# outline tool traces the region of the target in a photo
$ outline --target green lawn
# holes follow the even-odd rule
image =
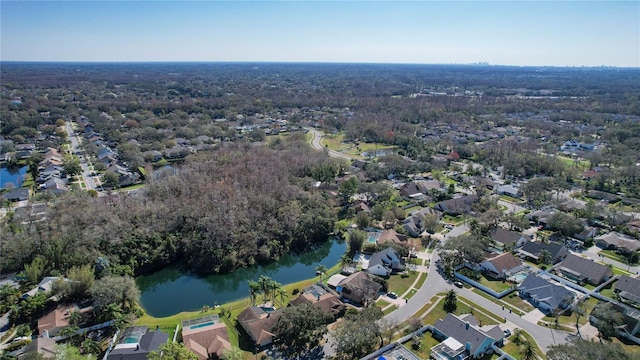
[[[516,308],[521,310],[526,313],[527,313],[535,309],[535,307],[533,306],[528,302],[520,298],[517,291],[515,292],[510,294],[502,298],[501,300],[510,304]]]
[[[606,257],[620,262],[624,264],[627,264],[627,257],[623,256],[624,255],[619,254],[612,250],[602,250],[598,253]]]
[[[477,318],[481,325],[481,326],[486,325],[499,324],[500,317],[474,304],[470,301],[462,297],[458,296],[457,308],[454,314],[457,315],[471,313]],[[443,308],[444,300],[444,296],[433,309],[433,310],[426,315],[423,319],[423,324],[434,324],[437,320],[445,317],[446,313]]]
[[[513,285],[512,283],[505,281],[499,280],[495,280],[488,277],[483,274],[481,274],[478,280],[475,280],[482,285],[487,287],[499,293],[508,289],[512,287]]]
[[[397,293],[400,296],[406,292],[412,285],[416,279],[421,273],[413,271],[407,271],[408,276],[404,277],[400,274],[391,275],[387,282],[388,284],[388,291]]]
[[[614,284],[618,281],[616,280],[609,284],[605,287],[601,289],[599,293],[604,296],[608,297],[611,299],[616,299],[616,296],[613,290]]]
[[[523,311],[522,312],[521,307],[512,304],[513,300],[511,302],[507,301],[503,302],[490,295],[483,291],[478,289],[478,290],[474,291],[479,295],[495,303],[496,305],[503,306],[517,314],[523,315],[527,313]],[[520,300],[524,305],[528,305],[528,308],[532,308],[529,311],[533,310],[533,306]],[[505,296],[503,299],[504,300],[509,296]]]
[[[575,312],[572,312],[568,315],[563,314],[558,317],[558,323],[561,329],[568,331],[577,331],[575,326],[577,317]],[[586,314],[590,314],[595,306],[599,301],[595,298],[589,298],[586,303]],[[551,316],[546,316],[541,320],[546,322],[555,326],[555,317]],[[588,315],[580,316],[579,326],[582,326],[588,323]]]
[[[420,346],[416,350],[412,345],[412,340],[406,341],[403,345],[421,359],[428,359],[430,355],[431,348],[441,343],[433,337],[431,332],[427,331],[420,336],[421,340]]]
[[[370,152],[395,148],[394,146],[384,145],[385,144],[367,143],[360,142],[357,144],[350,142],[344,142],[344,133],[339,133],[337,134],[329,134],[325,135],[322,141],[323,146],[335,151],[341,152],[356,157],[361,157],[362,152]]]
[[[521,357],[519,346],[514,343],[515,337],[513,334],[508,340],[510,341],[505,341],[505,344],[502,350],[517,359],[520,359]],[[540,350],[532,336],[524,331],[522,331],[522,336],[527,340],[534,344],[536,349],[536,353],[543,359],[545,359],[544,352]]]
[[[508,195],[506,195],[502,194],[504,195],[499,195],[499,198],[504,201],[510,203],[516,204],[520,204],[525,203],[525,201],[521,199],[512,197]]]

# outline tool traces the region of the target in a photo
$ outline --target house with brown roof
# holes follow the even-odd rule
[[[478,195],[472,194],[453,199],[447,200],[438,203],[433,207],[437,210],[450,215],[455,216],[467,213],[471,211],[471,205],[479,200]]]
[[[505,253],[494,255],[485,259],[485,260],[480,263],[480,269],[492,277],[499,279],[503,279],[511,275],[516,273],[522,269],[523,265],[522,261],[514,256],[511,252],[505,252]]]
[[[281,315],[282,311],[279,309],[255,306],[247,308],[238,315],[237,319],[239,323],[252,340],[255,346],[260,347],[267,346],[273,342],[275,335],[271,332]]]
[[[42,317],[38,319],[38,331],[41,336],[46,337],[52,337],[56,335],[63,329],[69,326],[70,315],[73,311],[77,311],[77,306],[73,305],[69,306],[60,306],[46,314]]]
[[[326,314],[331,316],[335,320],[344,314],[346,307],[340,300],[338,297],[327,291],[318,285],[311,285],[303,290],[303,293],[290,301],[289,306],[296,306],[306,304],[310,304],[318,307]]]
[[[378,238],[376,242],[380,245],[384,244],[388,242],[393,242],[401,245],[408,246],[407,240],[408,240],[407,236],[399,234],[393,229],[389,229],[382,232]]]
[[[38,337],[22,349],[22,353],[17,355],[17,359],[20,360],[34,358],[29,355],[33,353],[38,353],[44,358],[48,359],[51,358],[55,358],[57,353],[56,345],[56,341],[52,338],[48,338]]]
[[[182,321],[182,334],[183,342],[186,348],[197,356],[199,360],[206,360],[214,357],[221,358],[224,352],[232,348],[229,338],[226,325],[220,320],[218,315],[211,315],[195,319]]]
[[[576,281],[579,283],[588,283],[597,286],[601,284],[612,277],[613,273],[612,269],[605,265],[597,263],[592,260],[580,257],[573,254],[570,254],[557,266],[556,271],[568,278]]]
[[[348,276],[339,283],[335,290],[340,294],[343,299],[358,304],[367,304],[376,299],[382,289],[382,285],[370,279],[368,275],[364,272],[360,271]]]

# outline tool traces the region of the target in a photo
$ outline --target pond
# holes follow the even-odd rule
[[[228,274],[200,277],[189,273],[177,267],[170,267],[152,274],[138,277],[136,281],[141,291],[140,303],[148,314],[155,317],[166,317],[184,311],[195,311],[200,309],[205,305],[223,304],[249,296],[248,280],[257,280],[260,275],[265,275],[284,285],[315,277],[314,268],[321,264],[329,268],[337,264],[346,250],[346,242],[341,240],[333,240],[325,243],[319,248],[299,256],[294,256],[289,254],[282,256],[278,262],[267,265],[240,269]]]
[[[28,169],[28,166],[24,166],[20,167],[0,167],[0,189],[8,188],[9,187],[13,188],[17,188],[21,187]]]

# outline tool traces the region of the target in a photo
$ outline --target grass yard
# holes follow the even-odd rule
[[[561,329],[568,331],[576,332],[576,325],[575,327],[577,317],[575,312],[572,312],[568,315],[560,315],[558,318],[558,323]],[[595,298],[589,298],[586,302],[586,314],[590,314],[595,306],[599,301]],[[542,321],[546,322],[555,327],[555,317],[551,316],[545,316]],[[588,315],[584,315],[580,317],[579,326],[582,326],[589,322]]]
[[[512,197],[508,195],[506,195],[502,194],[504,195],[499,195],[499,199],[509,203],[517,204],[521,204],[526,202],[525,201],[521,199]]]
[[[512,283],[505,281],[499,280],[495,280],[488,277],[483,274],[481,274],[478,280],[475,280],[482,285],[487,287],[499,293],[508,289],[512,287],[513,285]]]
[[[465,220],[464,216],[454,216],[456,217],[446,214],[445,214],[442,219],[443,222],[453,224],[457,226],[463,224]]]
[[[604,296],[608,297],[611,299],[616,299],[617,297],[614,292],[613,290],[614,284],[618,281],[616,280],[609,284],[605,287],[601,289],[599,293]]]
[[[526,313],[527,313],[535,309],[535,307],[533,306],[528,302],[524,300],[519,297],[518,292],[514,292],[514,293],[508,295],[502,298],[501,300],[508,303],[516,308],[521,310]]]
[[[526,314],[523,307],[518,306],[513,304],[513,300],[510,302],[505,300],[510,296],[507,296],[502,299],[503,301],[494,297],[483,291],[479,290],[473,290],[478,294],[500,306],[504,306],[505,308],[510,310],[516,314],[522,315]],[[518,298],[515,298],[524,305],[527,305],[529,308],[534,309],[531,305],[525,302]]]
[[[500,317],[476,305],[471,306],[472,302],[462,297],[458,296],[457,309],[453,314],[458,315],[469,313],[473,314],[478,320],[481,326],[488,325],[497,324],[501,323],[496,319],[500,319]],[[438,302],[434,309],[423,318],[423,324],[434,324],[437,320],[445,317],[446,313],[443,308],[444,300],[444,296]]]
[[[420,338],[421,340],[420,345],[416,350],[412,345],[412,339],[402,344],[421,359],[428,359],[430,355],[431,348],[441,343],[433,337],[431,331],[427,331],[421,335]]]
[[[515,336],[513,335],[507,339],[509,340],[508,344],[505,340],[505,346],[501,349],[516,359],[520,359],[521,357],[519,346],[514,343]],[[535,341],[532,336],[524,331],[522,331],[522,336],[527,340],[531,342],[535,345],[536,353],[541,357],[539,358],[545,359],[544,352],[540,349]]]
[[[401,274],[391,275],[387,282],[388,284],[388,292],[395,292],[400,296],[406,292],[412,285],[416,279],[421,273],[413,271],[407,271],[408,276],[404,277]]]
[[[624,264],[628,264],[627,263],[628,258],[620,254],[619,254],[612,250],[602,250],[598,253],[606,257],[620,262]]]
[[[628,341],[625,339],[612,338],[612,342],[618,344],[623,347],[626,351],[636,355],[640,355],[640,346],[635,343]]]

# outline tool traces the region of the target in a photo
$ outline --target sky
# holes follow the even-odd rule
[[[0,5],[0,61],[89,61],[106,62],[187,61],[304,62],[406,63],[423,64],[464,64],[484,62],[496,65],[541,66],[603,66],[640,67],[640,1],[518,1],[186,1],[21,1],[1,0]]]

